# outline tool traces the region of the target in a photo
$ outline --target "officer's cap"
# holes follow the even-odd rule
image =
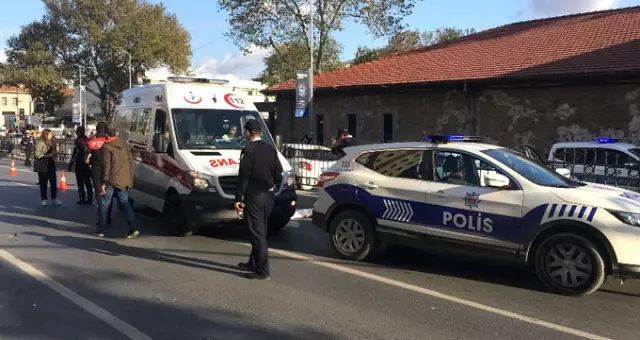
[[[252,119],[248,121],[247,121],[244,127],[244,129],[253,134],[261,133],[261,127],[257,120],[253,119]]]

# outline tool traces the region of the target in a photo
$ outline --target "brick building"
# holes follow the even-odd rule
[[[481,135],[489,141],[517,147],[524,144],[543,150],[557,140],[587,140],[597,136],[629,137],[640,141],[640,6],[621,9],[596,12],[515,23],[477,33],[453,42],[440,44],[314,76],[314,110],[317,115],[317,128],[313,137],[320,136],[325,145],[339,127],[348,128],[361,143],[420,140],[423,133],[452,133]],[[308,131],[309,118],[294,118],[295,81],[272,86],[266,92],[277,96],[278,120],[276,131],[285,140],[297,140]]]

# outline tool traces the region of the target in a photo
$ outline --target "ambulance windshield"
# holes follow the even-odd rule
[[[223,110],[211,109],[195,109],[186,108],[182,109],[172,109],[172,115],[179,149],[240,149],[250,142],[244,137],[243,128],[247,121],[254,119],[258,121],[262,127],[263,135],[262,139],[269,144],[274,145],[271,137],[265,125],[258,112],[254,111]]]

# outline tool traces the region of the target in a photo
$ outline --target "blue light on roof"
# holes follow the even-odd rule
[[[469,141],[478,142],[482,139],[480,137],[474,136],[451,135],[430,135],[422,137],[424,140],[428,140],[435,143],[436,142],[459,141]]]
[[[602,144],[616,143],[616,140],[608,137],[598,137],[597,139],[596,137],[596,142]]]

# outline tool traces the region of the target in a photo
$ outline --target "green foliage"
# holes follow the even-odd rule
[[[402,20],[412,12],[416,0],[316,0],[312,1],[304,0],[218,0],[219,8],[229,13],[228,21],[230,25],[227,35],[238,47],[245,48],[254,46],[274,49],[276,55],[284,55],[280,48],[297,41],[307,49],[306,54],[310,54],[311,46],[309,42],[311,14],[309,3],[314,3],[313,13],[314,57],[314,70],[321,70],[325,59],[331,59],[332,34],[343,29],[347,21],[363,24],[374,37],[388,36],[403,29]]]
[[[30,74],[44,84],[48,83],[47,76],[55,78],[56,74],[66,79],[77,79],[79,67],[83,69],[83,84],[93,82],[98,90],[94,94],[104,101],[109,101],[108,109],[104,112],[106,116],[113,111],[118,93],[127,88],[129,83],[128,58],[124,50],[132,54],[132,78],[137,79],[144,76],[146,70],[160,66],[167,66],[175,73],[185,72],[190,66],[191,51],[189,34],[180,24],[175,15],[166,13],[165,7],[161,4],[151,4],[141,0],[119,0],[115,1],[93,0],[43,0],[46,12],[42,19],[23,27],[20,34],[9,39],[8,60],[11,65]],[[47,72],[42,71],[42,67],[46,67]]]
[[[278,52],[270,54],[265,60],[265,68],[258,77],[259,81],[270,86],[290,80],[295,79],[296,69],[308,69],[310,64],[310,55],[307,46],[307,42],[294,42],[284,43],[278,46]],[[332,71],[340,68],[342,64],[339,59],[342,48],[340,44],[333,39],[329,39],[325,53],[319,66],[324,71]],[[314,49],[315,54],[314,59],[318,59],[318,50]]]
[[[421,32],[417,30],[409,30],[397,33],[390,38],[387,45],[381,48],[358,47],[352,64],[358,64],[397,54],[440,43],[452,41],[463,37],[467,35],[475,33],[475,29],[459,29],[452,27],[447,28],[440,28],[433,31]]]

